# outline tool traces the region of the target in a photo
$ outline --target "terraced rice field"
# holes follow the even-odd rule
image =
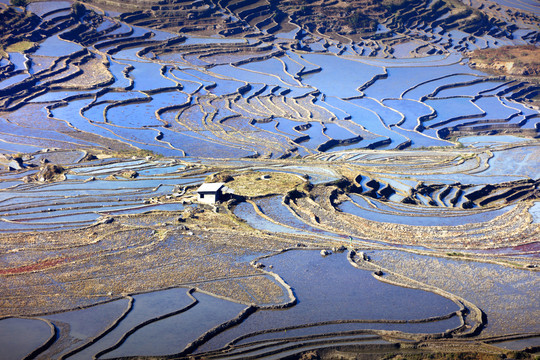
[[[100,1],[87,4],[81,15],[69,1],[32,2],[23,9],[0,3],[11,37],[2,37],[0,67],[0,342],[1,359],[102,359],[143,357],[194,358],[278,358],[313,353],[331,357],[336,348],[356,354],[399,352],[399,348],[419,353],[436,349],[506,355],[505,349],[537,351],[540,330],[539,287],[540,245],[539,206],[540,162],[538,85],[526,78],[487,73],[469,65],[470,50],[539,44],[538,6],[532,1],[417,2],[412,8],[390,12],[372,4],[363,9],[378,19],[372,32],[350,29],[354,22],[330,21],[333,16],[346,17],[357,11],[338,2],[315,1],[306,9],[291,1],[221,1],[124,2],[122,11]],[[204,181],[225,182],[231,192],[217,205],[199,204],[196,190]],[[469,17],[479,20],[473,30]]]

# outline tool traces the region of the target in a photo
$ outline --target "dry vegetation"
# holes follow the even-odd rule
[[[283,194],[290,190],[292,190],[306,181],[297,175],[275,172],[249,172],[247,173],[241,173],[232,175],[234,180],[227,182],[227,187],[233,189],[235,195],[247,197],[254,197],[265,196],[273,194]]]
[[[10,52],[23,52],[35,46],[35,43],[28,41],[21,41],[14,44],[9,45],[5,50],[5,51]]]
[[[471,61],[476,67],[484,69],[497,71],[511,75],[517,75],[537,78],[540,79],[540,48],[533,45],[526,45],[524,46],[505,46],[494,49],[475,50],[470,55]]]
[[[111,80],[113,76],[105,65],[103,59],[97,58],[92,58],[87,62],[79,66],[83,72],[81,75],[74,78],[68,81],[63,83],[63,86],[67,88],[73,87],[78,88],[85,88],[95,86]]]
[[[434,360],[498,360],[506,358],[521,359],[536,359],[536,356],[522,352],[506,352],[487,345],[483,346],[477,343],[473,343],[465,344],[461,342],[457,343],[436,344],[435,342],[426,342],[417,346],[404,346],[399,350],[383,355],[375,353],[341,350],[343,349],[335,350],[321,350],[309,352],[299,359],[305,360],[310,359],[328,360],[333,359],[348,359],[391,360],[423,360],[427,359]]]
[[[284,292],[274,281],[249,265],[247,260],[238,260],[245,256],[271,252],[296,244],[300,240],[292,236],[284,239],[256,231],[229,214],[200,209],[178,223],[179,213],[152,213],[145,215],[118,217],[112,222],[74,231],[0,235],[0,245],[2,249],[0,276],[0,292],[9,295],[0,298],[0,316],[27,315],[64,310],[81,306],[85,306],[139,292],[144,292],[176,286],[198,287],[219,296],[227,297],[240,302],[266,304],[282,302]],[[257,281],[245,281],[246,277],[257,277]],[[232,287],[243,290],[231,291]]]

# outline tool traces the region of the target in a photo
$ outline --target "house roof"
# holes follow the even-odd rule
[[[224,185],[224,183],[203,183],[197,190],[198,193],[214,193],[220,190]]]

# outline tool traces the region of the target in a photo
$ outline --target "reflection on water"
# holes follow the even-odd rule
[[[512,268],[504,265],[449,258],[442,258],[397,251],[388,250],[374,252],[371,257],[375,263],[389,269],[414,279],[440,288],[462,297],[472,302],[486,313],[487,319],[487,326],[482,330],[482,335],[486,337],[504,334],[533,333],[540,331],[540,324],[537,317],[540,312],[540,294],[537,290],[540,285],[540,278],[537,272],[526,269]]]
[[[137,214],[152,211],[178,211],[184,209],[180,203],[148,203],[150,198],[158,196],[171,195],[175,186],[188,186],[202,183],[204,176],[190,177],[181,177],[184,166],[161,161],[134,160],[132,161],[116,162],[77,167],[70,170],[77,175],[68,174],[66,181],[47,183],[28,183],[18,182],[15,186],[2,188],[0,192],[3,208],[1,212],[0,231],[10,231],[55,230],[65,228],[82,227],[92,224],[103,215]],[[141,171],[135,179],[125,179],[121,174],[127,170]]]
[[[316,156],[329,151],[324,161],[340,161],[357,156],[352,150],[382,146],[399,147],[454,146],[442,130],[453,131],[466,125],[465,134],[480,127],[484,133],[510,129],[531,131],[538,127],[538,110],[503,99],[500,92],[511,91],[512,82],[486,81],[487,75],[469,68],[458,49],[442,55],[414,58],[422,46],[409,41],[383,49],[377,44],[341,44],[307,34],[300,46],[311,47],[311,54],[267,39],[188,38],[172,53],[158,54],[158,48],[140,57],[147,44],[130,45],[131,38],[151,33],[145,28],[131,27],[121,22],[118,29],[109,29],[117,19],[107,19],[97,29],[125,46],[87,47],[96,59],[103,54],[112,82],[81,90],[63,87],[63,76],[84,84],[78,76],[89,74],[84,57],[73,55],[85,47],[62,39],[53,30],[30,58],[35,64],[32,70],[25,54],[11,53],[0,64],[5,71],[0,89],[20,85],[29,91],[9,104],[21,90],[8,94],[1,123],[0,148],[4,153],[31,152],[43,147],[96,148],[109,149],[127,147],[154,151],[157,155],[217,159],[261,156],[265,158]],[[246,342],[363,329],[381,329],[411,332],[439,332],[459,325],[459,318],[421,323],[369,323],[378,320],[414,320],[451,313],[458,308],[452,301],[428,292],[398,287],[379,282],[368,272],[350,267],[342,253],[322,258],[315,251],[291,251],[262,261],[293,287],[299,303],[286,310],[260,310],[243,323],[215,337],[200,350],[219,348],[243,334]],[[0,185],[1,217],[0,232],[68,229],[91,225],[103,215],[135,214],[152,210],[179,211],[183,205],[149,203],[151,198],[169,195],[177,185],[195,186],[204,181],[204,175],[188,178],[174,176],[184,166],[137,161],[73,168],[66,181],[40,184],[11,181],[23,173],[7,174]],[[72,358],[87,359],[106,349],[106,357],[169,354],[177,352],[202,333],[236,315],[246,306],[195,293],[199,303],[185,312],[175,313],[192,303],[185,289],[172,289],[135,296],[133,311],[108,334],[102,333],[128,307],[126,299],[91,308],[48,316],[51,320],[68,325],[72,348],[101,333],[105,337]],[[523,139],[507,135],[462,137],[460,143],[471,148],[490,147],[493,152],[472,160],[478,167],[466,166],[465,153],[455,153],[453,160],[444,159],[432,166],[426,159],[434,153],[417,151],[417,159],[397,165],[405,169],[386,180],[400,192],[389,199],[400,202],[419,181],[472,184],[471,192],[487,184],[538,176],[538,150],[531,145],[501,151],[502,145],[518,143]],[[433,210],[427,206],[388,205],[374,200],[372,206],[363,198],[353,196],[338,208],[344,212],[375,221],[424,226],[451,226],[488,221],[512,209],[514,205],[483,212]],[[284,234],[333,236],[301,222],[282,204],[279,196],[256,201],[263,213],[279,224],[260,216],[249,203],[240,203],[234,212],[254,228]],[[0,349],[10,348],[0,356],[22,358],[50,337],[50,329],[44,321],[21,319],[0,320]],[[492,285],[494,299],[519,297],[520,312],[535,314],[537,310],[519,290],[533,280],[516,270],[503,271],[495,266],[478,266],[475,270],[487,274],[485,283],[509,273],[519,279],[511,291],[498,284]],[[485,36],[477,39],[459,31],[444,32],[441,26],[432,30],[414,30],[443,46],[451,40],[478,48],[523,42]],[[314,168],[307,164],[270,169],[304,175],[315,185],[339,179],[340,175],[324,167]],[[71,3],[63,1],[29,3],[28,9],[42,16],[56,9],[68,9],[45,16],[53,23],[68,14]],[[501,331],[514,313],[494,307],[504,321],[491,318],[487,331]],[[537,242],[500,250],[511,253],[537,250]],[[448,260],[444,267],[463,271],[469,264]],[[169,39],[176,35],[155,30],[151,41]],[[138,179],[125,180],[117,172],[139,170]],[[539,223],[540,209],[538,202],[529,209],[535,223]],[[454,188],[449,194],[460,206],[466,198]],[[250,336],[252,332],[285,327],[290,330]],[[278,39],[293,39],[300,30],[277,34]],[[516,340],[500,346],[521,347],[526,340]],[[419,200],[426,205],[437,195],[419,196]],[[518,7],[531,10],[532,0],[523,0]],[[263,48],[282,49],[281,55],[272,56]],[[36,111],[43,119],[34,124],[31,120]],[[340,320],[366,320],[358,323],[333,323]],[[496,0],[500,5],[514,4],[510,0]],[[526,37],[527,33],[517,29],[513,35]],[[242,166],[252,166],[256,160],[249,158]],[[59,57],[72,55],[72,59],[53,62]],[[218,44],[231,45],[233,55]],[[410,164],[427,166],[409,170]],[[381,24],[378,33],[389,31]],[[22,111],[10,113],[12,105]],[[371,178],[361,179],[363,188]],[[352,177],[359,168],[349,168]],[[303,325],[327,321],[331,324]],[[34,175],[36,168],[23,174]],[[452,206],[446,199],[440,205]],[[39,87],[48,84],[53,90]]]
[[[266,329],[286,328],[327,321],[348,320],[412,320],[444,315],[458,310],[458,306],[450,300],[429,292],[390,285],[376,280],[369,271],[360,270],[353,267],[348,263],[345,253],[338,253],[322,258],[318,251],[299,250],[286,252],[263,260],[264,265],[273,266],[271,271],[277,273],[291,286],[298,301],[296,305],[285,310],[259,310],[238,326],[230,329],[212,339],[199,350],[205,351],[222,347],[230,341],[240,336]],[[454,317],[446,321],[399,325],[389,324],[349,324],[326,328],[313,327],[294,331],[293,335],[319,334],[326,331],[360,329],[397,329],[407,332],[439,332],[459,326],[459,319]]]
[[[514,340],[505,341],[492,343],[492,345],[506,349],[519,351],[529,347],[536,347],[540,346],[540,337],[532,337],[529,338]]]
[[[54,56],[59,57],[68,55],[76,51],[84,49],[83,47],[75,43],[66,41],[61,39],[57,36],[53,36],[48,38],[40,44],[39,49],[33,55],[40,56]]]
[[[236,207],[234,211],[235,215],[244,220],[251,226],[256,229],[277,232],[289,233],[296,234],[308,234],[304,231],[299,229],[294,228],[290,228],[279,224],[274,223],[258,215],[252,205],[244,202],[240,204]]]
[[[129,313],[126,318],[121,321],[118,326],[111,331],[99,341],[91,346],[73,355],[68,359],[89,359],[99,352],[109,348],[117,343],[124,335],[127,332],[136,326],[144,322],[152,319],[178,310],[192,303],[192,299],[188,297],[186,289],[178,288],[138,295],[134,296],[133,308]]]
[[[9,318],[0,320],[0,359],[5,360],[18,360],[26,357],[37,348],[45,343],[52,335],[52,330],[50,326],[42,320]]]
[[[312,152],[387,146],[393,147],[410,141],[413,148],[425,146],[453,146],[451,142],[438,138],[440,129],[490,120],[494,128],[509,125],[533,129],[537,112],[516,104],[508,104],[494,95],[508,86],[499,82],[466,83],[481,80],[486,76],[459,62],[459,54],[411,59],[375,59],[352,55],[301,53],[289,50],[281,56],[255,60],[239,65],[231,65],[230,54],[214,54],[211,61],[219,65],[203,69],[198,65],[207,65],[202,55],[185,55],[181,52],[160,55],[160,63],[136,56],[144,45],[120,50],[110,57],[109,69],[115,80],[109,88],[123,91],[102,96],[116,101],[128,94],[142,96],[141,92],[157,90],[162,92],[147,97],[144,103],[133,102],[111,107],[111,103],[96,103],[81,112],[92,100],[73,100],[63,107],[53,109],[53,117],[66,121],[79,130],[94,133],[168,156],[240,157],[264,151],[274,158],[284,153],[282,149],[267,150],[279,131],[273,127],[263,132],[243,133],[243,121],[229,122],[226,129],[213,114],[230,110],[232,116],[240,115],[246,118],[280,118],[311,123],[310,129],[301,129],[301,134],[310,136],[300,143]],[[51,36],[41,43],[36,55],[65,56],[83,48],[79,45]],[[221,43],[238,43],[238,47],[247,45],[243,39],[189,38],[182,45],[191,47],[201,43],[216,47]],[[322,148],[318,146],[330,140],[353,139],[361,135],[364,141],[354,141],[345,147],[335,148],[336,144]],[[58,101],[65,92],[40,95],[33,101]],[[162,109],[181,105],[186,108],[171,110],[167,124],[157,115]],[[19,83],[28,74],[18,74],[3,81],[0,87]],[[24,58],[14,52],[11,57],[17,68],[23,69]],[[220,103],[208,101],[207,94],[230,99]],[[166,39],[172,35],[156,31],[155,39]],[[292,150],[297,146],[293,137],[285,141]],[[133,37],[144,33],[146,29],[136,28]],[[203,143],[195,145],[192,138],[202,139]],[[336,119],[355,122],[332,123]],[[162,91],[176,86],[179,91]],[[203,151],[207,146],[213,146],[212,151]],[[182,69],[173,59],[182,61]],[[238,132],[222,134],[224,130]]]
[[[245,305],[235,303],[220,299],[201,293],[195,293],[194,296],[199,302],[191,309],[182,313],[150,324],[145,326],[131,335],[118,349],[106,354],[105,358],[113,357],[132,356],[141,356],[162,355],[178,353],[190,342],[194,340],[208,330],[236,316],[241,310],[245,308]]]
[[[395,223],[407,225],[428,226],[453,226],[483,222],[489,221],[512,210],[515,206],[511,205],[500,209],[478,213],[471,212],[463,209],[460,213],[450,211],[451,215],[447,214],[443,216],[445,209],[439,209],[439,213],[431,215],[418,213],[408,214],[406,209],[398,210],[380,202],[377,203],[378,208],[366,207],[364,199],[351,193],[350,197],[355,201],[346,201],[339,205],[339,209],[344,212],[358,216],[373,221]]]
[[[533,218],[533,222],[536,223],[540,223],[540,202],[536,202],[529,210],[529,211]]]

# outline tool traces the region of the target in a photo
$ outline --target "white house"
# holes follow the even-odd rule
[[[224,183],[203,183],[197,190],[198,197],[198,201],[202,203],[213,204],[220,201],[221,198],[224,193],[231,192],[228,188],[224,186]]]

